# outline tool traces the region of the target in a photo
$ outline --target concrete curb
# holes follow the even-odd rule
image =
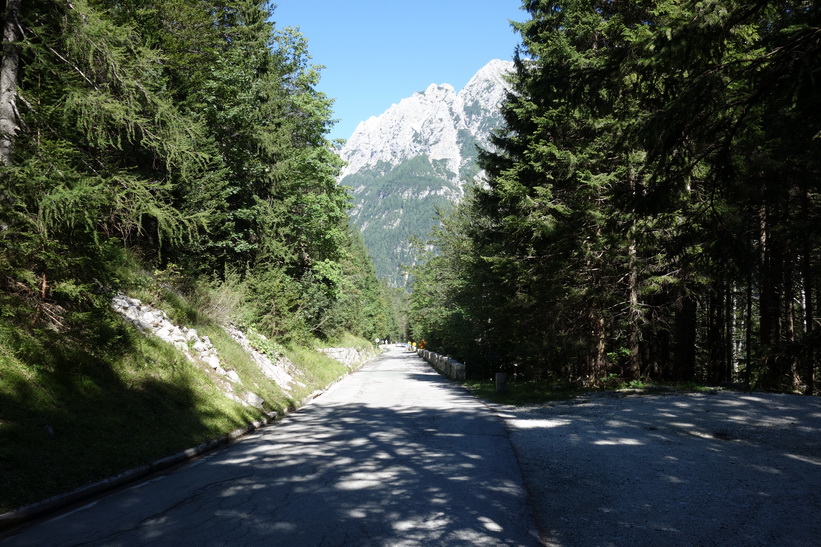
[[[466,377],[466,366],[452,358],[424,349],[419,349],[415,351],[419,356],[431,365],[441,374],[456,381],[464,381]]]
[[[6,531],[16,526],[74,504],[134,482],[160,471],[190,460],[237,440],[250,433],[274,422],[301,408],[324,393],[329,388],[359,369],[378,356],[380,352],[358,364],[324,389],[314,391],[300,401],[298,407],[290,409],[282,416],[270,411],[266,419],[252,422],[248,426],[234,430],[221,437],[157,460],[148,464],[134,468],[113,476],[11,511],[0,515],[0,531]]]

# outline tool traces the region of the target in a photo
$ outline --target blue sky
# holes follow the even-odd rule
[[[339,121],[330,134],[330,138],[349,138],[359,122],[382,113],[391,105],[432,84],[450,83],[459,91],[482,66],[492,59],[511,59],[519,38],[508,22],[527,19],[520,0],[276,0],[274,18],[277,28],[298,27],[307,40],[313,64],[325,65],[318,89],[335,99],[335,116]]]

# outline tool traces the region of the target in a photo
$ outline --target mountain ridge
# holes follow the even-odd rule
[[[490,131],[487,127],[487,110],[495,110],[504,98],[508,88],[502,75],[512,67],[512,62],[497,59],[490,62],[480,69],[457,94],[452,84],[430,84],[424,91],[418,92],[393,104],[381,115],[372,117],[358,124],[351,137],[342,148],[340,155],[347,163],[340,176],[340,180],[382,160],[391,165],[397,165],[401,160],[425,153],[433,159],[452,159],[460,154],[451,146],[457,139],[459,130],[466,130],[483,144],[487,144]],[[392,137],[389,141],[375,141],[374,137]],[[453,142],[443,142],[443,138],[452,138]]]
[[[512,61],[492,60],[479,70],[458,93],[451,84],[433,84],[392,105],[382,114],[361,122],[339,153],[346,162],[338,181],[352,189],[353,205],[350,214],[354,225],[362,231],[364,240],[374,260],[379,276],[394,286],[404,285],[407,279],[402,267],[413,265],[414,259],[409,239],[414,237],[423,239],[438,222],[437,211],[449,209],[464,193],[465,186],[477,175],[477,149],[489,147],[491,132],[502,125],[499,107],[510,89],[503,76],[512,69]]]

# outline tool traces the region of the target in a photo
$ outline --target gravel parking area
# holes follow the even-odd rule
[[[729,392],[653,395],[619,392],[590,395],[568,402],[535,407],[494,407],[509,425],[544,543],[557,546],[716,545],[821,546],[821,398],[779,394]]]

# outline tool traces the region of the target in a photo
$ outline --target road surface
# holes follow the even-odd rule
[[[3,545],[232,545],[336,546],[341,545],[539,545],[520,471],[504,422],[462,389],[439,376],[417,356],[392,346],[388,352],[342,381],[307,406],[278,423],[185,466],[114,493],[4,539]]]
[[[541,534],[547,546],[653,547],[728,546],[821,547],[821,398],[789,394],[729,392],[643,394],[627,391],[590,393],[567,402],[524,407],[495,407],[510,427]]]

